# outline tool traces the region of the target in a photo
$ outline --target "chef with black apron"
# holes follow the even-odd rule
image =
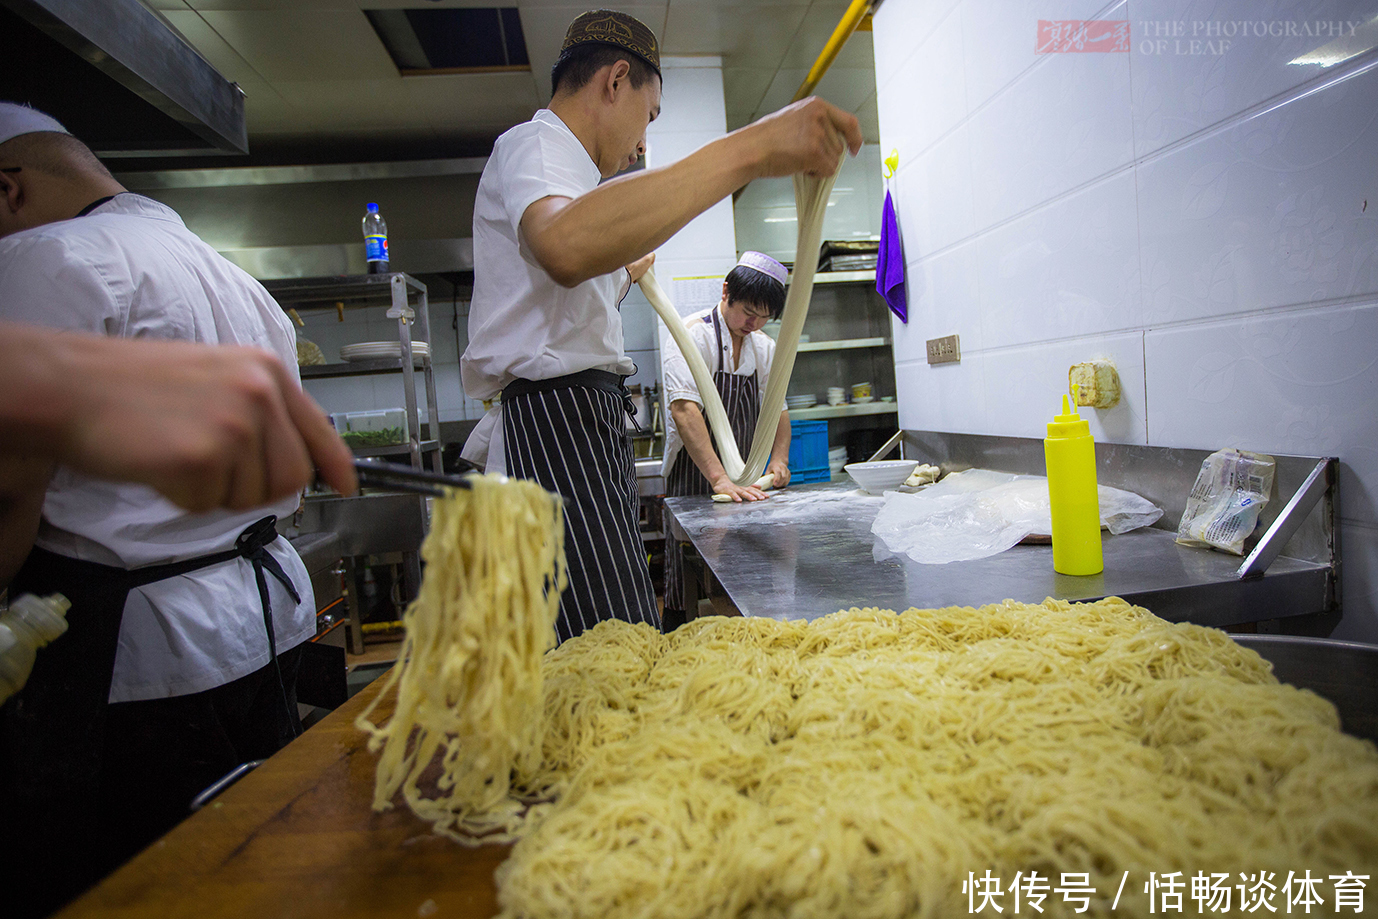
[[[725,279],[719,304],[684,319],[690,335],[711,372],[740,452],[745,455],[750,449],[773,359],[776,343],[761,330],[766,321],[779,318],[784,306],[787,271],[782,264],[764,253],[747,251]],[[761,500],[767,495],[753,485],[739,486],[732,481],[722,466],[717,444],[703,414],[703,401],[682,353],[668,335],[662,345],[665,399],[670,403],[663,467],[667,496],[723,494],[738,502]],[[685,621],[687,611],[681,609],[683,593],[683,546],[667,539],[665,571],[664,626],[668,630]],[[777,488],[789,483],[788,455],[791,433],[788,412],[782,412],[775,432],[774,445],[766,471]]]
[[[862,137],[856,118],[817,98],[802,100],[713,141],[669,165],[628,172],[644,152],[647,127],[661,112],[660,46],[650,27],[624,12],[602,9],[582,13],[570,24],[553,70],[551,104],[498,138],[479,181],[473,215],[475,281],[460,375],[466,396],[494,404],[467,441],[462,456],[487,470],[533,480],[564,499],[568,577],[556,629],[562,641],[611,618],[659,627],[660,619],[639,529],[639,502],[627,422],[632,406],[623,382],[636,369],[624,350],[619,303],[653,251],[700,214],[757,177],[795,174],[832,175],[846,147],[859,152]]]
[[[275,529],[275,517],[294,513],[298,495],[247,511],[188,512],[145,485],[100,479],[60,465],[54,473],[32,527],[34,546],[9,586],[11,595],[62,593],[71,603],[67,632],[39,653],[26,686],[0,706],[0,809],[5,825],[0,857],[6,916],[44,916],[184,818],[195,795],[236,765],[271,755],[300,732],[294,688],[300,646],[315,633],[315,609],[307,572],[298,554]],[[255,346],[275,354],[296,382],[294,333],[288,318],[262,285],[191,233],[170,207],[125,190],[87,148],[50,117],[14,103],[0,103],[0,190],[6,203],[0,218],[0,319],[107,337]]]

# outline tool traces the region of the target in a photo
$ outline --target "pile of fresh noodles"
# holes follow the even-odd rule
[[[645,626],[609,621],[545,655],[551,613],[534,599],[489,610],[457,584],[427,590],[410,615],[409,657],[379,776],[380,802],[402,786],[409,803],[443,832],[520,839],[497,875],[504,917],[890,917],[967,915],[967,872],[1013,880],[1036,871],[1050,888],[1061,886],[1063,872],[1087,872],[1097,890],[1087,915],[1147,915],[1147,873],[1184,872],[1185,892],[1196,872],[1229,872],[1228,887],[1270,871],[1280,896],[1287,874],[1369,873],[1378,863],[1378,750],[1339,731],[1333,706],[1313,694],[1276,683],[1265,661],[1216,630],[1166,622],[1116,599],[1077,605],[1055,602],[905,612],[852,609],[811,622],[702,618],[665,637]],[[413,782],[440,744],[448,797],[422,800]],[[533,531],[534,572],[551,572],[550,537]],[[545,716],[510,699],[542,684]],[[1045,915],[1070,915],[1076,905],[1049,891]],[[449,564],[439,576],[433,554],[428,576],[486,582]],[[418,731],[406,757],[394,752],[414,722]],[[521,553],[493,533],[509,561]],[[541,578],[527,574],[528,595]]]
[[[355,722],[370,735],[369,750],[381,751],[377,769],[374,808],[385,809],[399,791],[413,811],[442,832],[464,841],[479,836],[505,841],[536,812],[511,798],[511,776],[537,772],[543,735],[541,657],[554,645],[559,596],[565,582],[561,500],[533,483],[494,476],[470,476],[470,485],[434,502],[431,530],[421,549],[427,567],[418,598],[404,613],[406,635],[398,665],[390,671],[380,694]],[[395,715],[381,727],[369,721],[379,701],[387,696],[396,698]]]

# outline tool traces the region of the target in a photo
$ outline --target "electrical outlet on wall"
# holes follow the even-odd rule
[[[951,362],[960,362],[960,351],[959,336],[955,334],[939,338],[927,340],[927,363],[932,364]]]

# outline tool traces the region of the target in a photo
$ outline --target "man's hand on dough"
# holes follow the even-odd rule
[[[765,500],[768,496],[760,489],[754,486],[738,486],[728,476],[724,475],[713,483],[714,501],[721,501],[723,497],[729,498],[734,502]]]
[[[780,460],[772,460],[767,467],[766,472],[773,476],[773,487],[778,489],[786,487],[791,479],[791,474],[787,462]]]

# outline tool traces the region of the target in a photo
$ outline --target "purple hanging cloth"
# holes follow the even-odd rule
[[[905,284],[905,264],[897,219],[891,195],[887,187],[883,209],[882,224],[876,273],[876,290],[885,300],[894,314],[903,322],[907,323],[907,302]]]

